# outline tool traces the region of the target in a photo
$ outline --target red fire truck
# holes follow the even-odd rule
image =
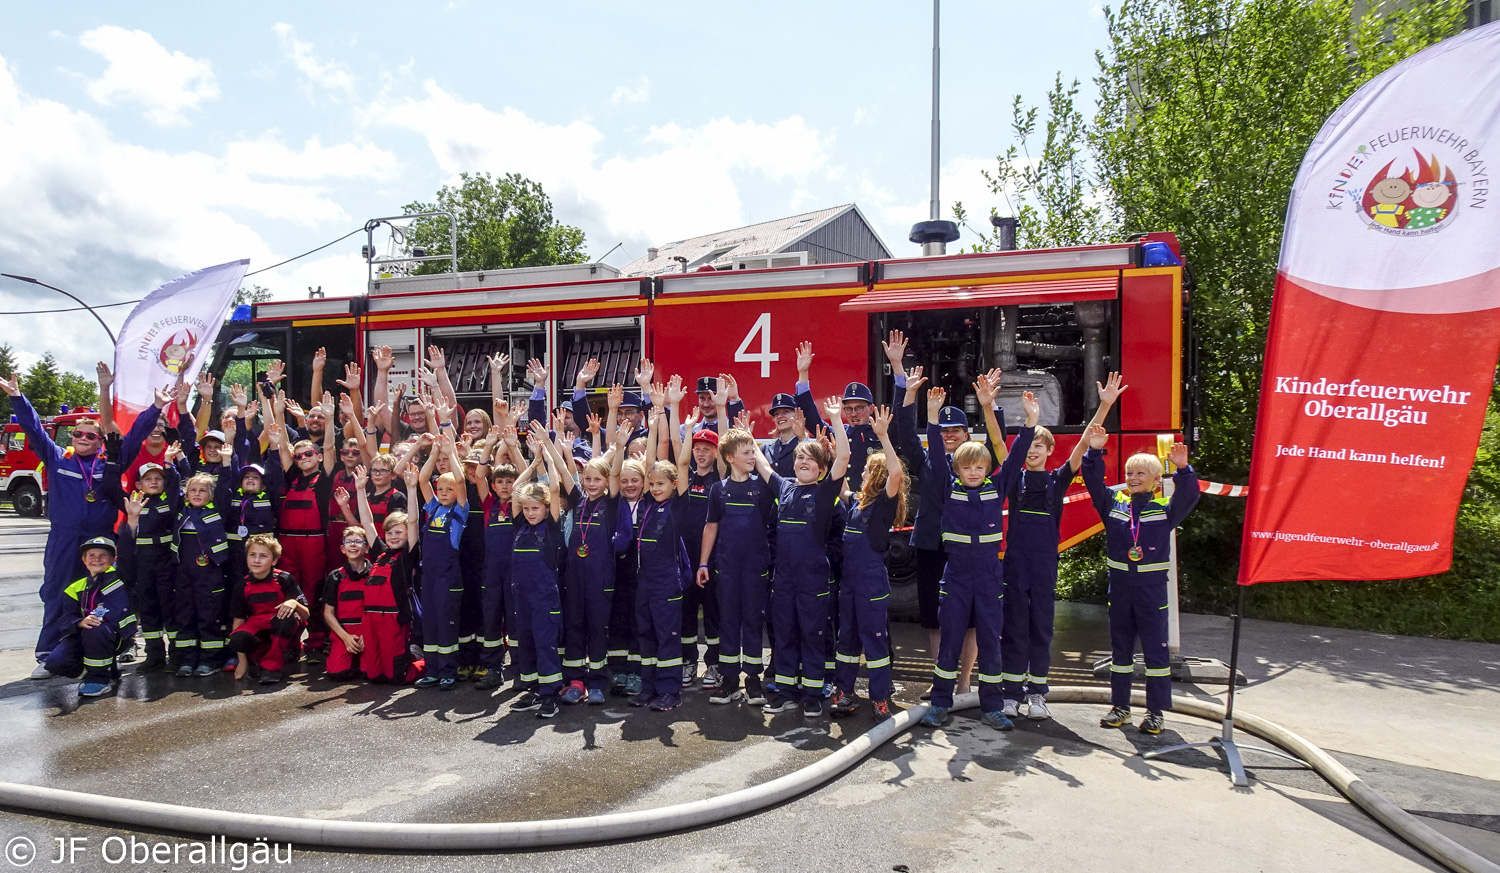
[[[329,373],[351,360],[368,365],[371,348],[389,345],[398,358],[391,384],[410,381],[427,344],[443,348],[449,374],[463,406],[488,408],[490,389],[485,356],[504,350],[513,362],[506,389],[516,403],[531,391],[524,381],[524,362],[533,356],[552,363],[551,399],[567,393],[582,362],[595,357],[603,364],[591,401],[602,408],[604,385],[630,382],[631,369],[644,354],[664,374],[681,374],[686,380],[727,371],[736,377],[759,438],[773,433],[767,408],[774,393],[793,391],[797,343],[814,342],[813,392],[820,397],[837,393],[850,380],[866,382],[880,403],[892,402],[892,378],[879,342],[894,328],[910,337],[909,363],[922,363],[934,381],[976,413],[970,385],[977,374],[997,366],[1006,372],[1001,400],[1013,425],[1021,420],[1020,394],[1030,390],[1041,399],[1042,420],[1058,437],[1058,460],[1071,450],[1098,401],[1093,383],[1120,369],[1130,387],[1110,416],[1109,477],[1118,482],[1120,460],[1136,451],[1157,451],[1157,434],[1193,435],[1193,345],[1189,329],[1189,290],[1178,242],[1173,234],[1147,234],[1120,244],[736,271],[709,271],[627,279],[600,265],[373,279],[364,295],[255,304],[248,320],[229,322],[220,336],[212,372],[221,380],[248,382],[274,358],[287,361],[290,391],[305,399],[313,350],[327,348]],[[1062,549],[1075,545],[1102,528],[1091,507],[1075,502],[1064,512]]]
[[[37,517],[43,515],[47,484],[45,468],[26,434],[13,417],[0,431],[0,494],[22,517]],[[98,412],[84,407],[80,407],[43,421],[43,427],[49,437],[62,446],[70,446],[73,426],[81,420],[98,421]]]

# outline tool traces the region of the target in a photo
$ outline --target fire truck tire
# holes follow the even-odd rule
[[[916,581],[916,554],[910,543],[910,530],[892,531],[889,549],[886,556],[886,563],[891,589],[888,611],[889,619],[895,621],[913,622],[919,620],[919,610]]]
[[[10,490],[9,497],[11,503],[17,514],[23,517],[33,518],[41,516],[43,507],[41,492],[34,483],[24,482],[16,485]]]

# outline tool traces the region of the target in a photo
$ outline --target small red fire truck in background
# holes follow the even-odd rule
[[[18,514],[24,517],[38,517],[43,515],[47,490],[46,471],[28,436],[13,417],[0,430],[0,497],[9,502]],[[63,413],[43,421],[43,428],[47,435],[60,445],[66,447],[70,445],[73,426],[81,420],[99,421],[98,412],[82,406],[70,411],[65,407]]]
[[[373,279],[363,295],[254,304],[247,320],[230,321],[219,335],[212,371],[218,379],[248,383],[274,359],[287,361],[290,393],[306,400],[313,350],[326,348],[329,374],[356,360],[369,370],[371,348],[388,345],[397,355],[390,382],[411,384],[426,345],[443,348],[450,377],[464,407],[489,408],[488,355],[503,350],[513,361],[505,390],[515,403],[531,393],[523,372],[528,357],[552,364],[551,405],[568,396],[579,366],[591,357],[602,361],[590,401],[602,409],[605,385],[627,383],[641,356],[652,358],[661,374],[681,374],[686,381],[727,371],[736,378],[759,439],[773,435],[768,408],[774,393],[794,391],[796,346],[805,339],[814,342],[813,393],[820,398],[837,393],[851,380],[868,383],[879,403],[892,403],[893,381],[880,341],[894,328],[910,339],[907,365],[918,364],[979,422],[970,385],[978,374],[998,366],[1006,372],[1001,400],[1012,428],[1021,421],[1020,394],[1030,390],[1041,399],[1042,420],[1058,437],[1057,462],[1071,451],[1098,402],[1094,383],[1117,369],[1130,387],[1111,414],[1107,478],[1118,482],[1123,458],[1136,451],[1157,452],[1159,434],[1193,436],[1193,345],[1189,329],[1189,290],[1178,240],[1171,234],[1147,234],[1120,244],[746,270],[705,271],[631,279],[602,264]],[[1069,548],[1102,528],[1091,506],[1077,501],[1064,510],[1062,548]],[[919,404],[919,424],[925,425],[925,404]]]

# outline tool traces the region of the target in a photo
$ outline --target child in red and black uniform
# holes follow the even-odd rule
[[[246,574],[237,585],[232,604],[232,627],[228,642],[230,648],[240,654],[234,675],[236,679],[244,678],[253,659],[259,671],[259,684],[273,684],[281,680],[285,647],[300,636],[309,613],[307,603],[295,579],[287,572],[276,569],[282,548],[273,535],[266,533],[252,534],[245,543]]]
[[[382,523],[376,521],[365,486],[366,470],[361,466],[355,472],[361,524],[368,531],[382,530],[384,534],[371,545],[372,567],[366,581],[363,603],[364,609],[361,637],[360,668],[367,678],[376,682],[407,683],[419,678],[424,664],[413,659],[408,650],[411,626],[410,591],[416,559],[411,549],[417,538],[418,520],[403,510],[391,510]],[[416,502],[418,471],[408,466],[405,472],[406,500],[408,504]]]
[[[327,640],[327,630],[318,598],[327,567],[325,549],[333,487],[332,476],[336,461],[334,428],[324,430],[322,458],[316,445],[304,439],[288,447],[288,439],[282,439],[279,446],[282,468],[287,477],[278,516],[277,536],[283,550],[280,566],[295,578],[307,597],[311,611],[307,644],[309,660],[321,659],[321,649]],[[278,426],[285,433],[283,420],[284,398],[279,396],[273,407]],[[332,395],[325,394],[322,408],[327,417],[333,414]]]

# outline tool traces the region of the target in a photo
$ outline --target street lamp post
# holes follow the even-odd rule
[[[79,298],[73,294],[32,277],[23,276],[0,272],[0,276],[44,287],[65,295],[76,302],[85,309],[95,318],[110,337],[112,347],[117,344],[117,340],[113,332],[95,310]]]

